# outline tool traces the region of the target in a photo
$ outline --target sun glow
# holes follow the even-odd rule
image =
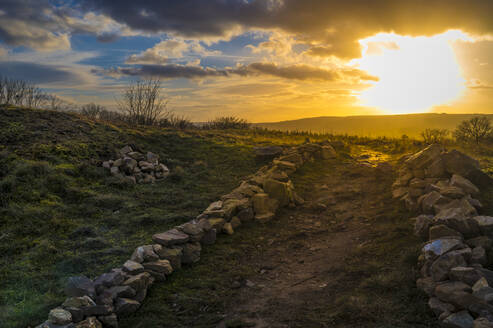
[[[354,63],[367,72],[378,77],[379,81],[374,83],[374,85],[361,93],[360,98],[362,105],[376,107],[386,112],[396,114],[422,112],[428,110],[433,106],[450,103],[460,97],[462,92],[465,88],[465,81],[461,74],[460,67],[456,60],[452,46],[454,41],[459,40],[472,41],[469,37],[460,31],[455,30],[429,37],[417,37],[403,36],[391,33],[381,33],[359,41],[363,47],[362,58],[353,61]]]

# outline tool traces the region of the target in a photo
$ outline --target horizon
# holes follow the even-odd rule
[[[94,103],[116,110],[115,98],[134,80],[151,78],[160,79],[172,111],[195,121],[206,121],[219,116],[235,116],[259,123],[276,122],[326,116],[342,117],[423,113],[493,113],[493,25],[488,14],[493,8],[488,0],[462,1],[436,1],[432,4],[413,1],[376,2],[373,9],[368,9],[364,1],[356,0],[346,4],[337,1],[257,0],[208,1],[192,0],[181,3],[144,1],[137,3],[127,1],[5,0],[0,2],[0,75],[29,81],[67,101],[79,105]],[[363,23],[359,17],[367,17]]]

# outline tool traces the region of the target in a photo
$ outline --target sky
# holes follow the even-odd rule
[[[160,79],[171,110],[195,121],[203,121],[219,116],[234,115],[254,122],[277,121],[309,117],[415,113],[419,112],[462,113],[493,113],[493,0],[411,0],[407,1],[369,0],[122,0],[0,0],[0,75],[30,81],[68,101],[79,104],[97,103],[114,110],[117,99],[127,85],[138,79]]]

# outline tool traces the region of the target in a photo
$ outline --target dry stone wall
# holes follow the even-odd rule
[[[335,150],[328,144],[305,144],[300,146],[285,149],[278,147],[267,147],[256,149],[257,155],[262,159],[275,157],[271,164],[263,167],[256,173],[240,183],[238,187],[211,204],[195,219],[164,232],[158,232],[152,236],[153,243],[137,247],[131,256],[121,267],[115,268],[93,279],[84,276],[70,277],[65,290],[67,297],[64,303],[49,312],[48,319],[36,328],[83,328],[118,327],[118,318],[137,311],[145,298],[148,290],[155,281],[165,281],[166,277],[182,267],[199,261],[202,248],[215,243],[218,234],[233,234],[246,222],[265,222],[274,218],[278,209],[285,206],[295,206],[304,203],[303,199],[297,195],[289,176],[306,162],[318,159],[329,159],[336,156]],[[132,158],[130,149],[122,149],[122,158]]]
[[[409,210],[420,215],[415,218],[414,233],[425,241],[419,258],[420,276],[416,286],[429,295],[429,306],[439,319],[441,327],[458,328],[482,328],[493,327],[493,272],[485,267],[492,264],[489,259],[493,258],[493,217],[480,215],[482,205],[476,198],[480,193],[480,186],[485,186],[493,183],[492,179],[480,170],[478,161],[456,150],[447,151],[440,145],[434,144],[417,153],[402,159],[397,178],[393,186],[393,197],[401,199]]]

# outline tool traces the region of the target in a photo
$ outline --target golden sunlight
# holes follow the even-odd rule
[[[417,37],[403,36],[392,33],[381,33],[358,41],[363,47],[362,58],[352,61],[362,69],[373,75],[379,77],[379,81],[375,82],[373,86],[361,93],[360,98],[363,105],[376,107],[388,113],[397,114],[423,112],[437,105],[447,104],[459,98],[465,87],[465,80],[461,75],[461,71],[452,47],[453,41],[471,39],[461,31],[452,30],[441,34],[428,37]]]

